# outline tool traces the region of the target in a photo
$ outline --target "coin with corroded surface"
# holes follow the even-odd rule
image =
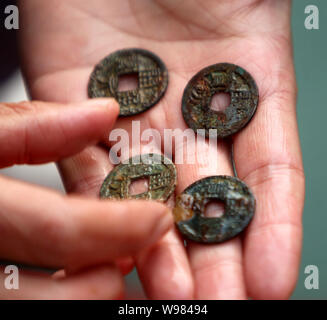
[[[237,132],[247,124],[255,113],[258,102],[258,90],[255,82],[249,73],[240,67],[233,64],[224,63],[220,63],[205,68],[195,75],[189,82],[184,90],[182,102],[182,111],[185,122],[195,131],[198,129],[205,129],[205,133],[208,138],[210,129],[216,129],[218,138],[223,138],[231,135]],[[230,105],[223,111],[217,111],[210,108],[212,97],[217,93],[226,93],[230,94]]]
[[[120,116],[129,116],[137,114],[147,110],[158,102],[165,92],[168,84],[168,73],[166,67],[159,57],[149,51],[141,49],[123,49],[115,52],[106,57],[96,66],[91,75],[88,87],[88,94],[90,98],[103,97],[112,97],[116,99],[120,106]],[[118,91],[119,77],[131,74],[137,74],[138,80],[138,88],[133,90],[123,91]]]
[[[173,211],[176,224],[179,230],[185,238],[198,242],[207,243],[219,243],[231,239],[240,233],[249,223],[254,215],[255,207],[255,199],[252,193],[245,183],[237,178],[228,176],[212,176],[197,181],[184,190],[182,194],[177,197],[175,207]],[[210,202],[215,200],[222,201],[225,206],[224,214],[220,217],[204,217],[206,207]]]
[[[155,154],[144,154],[144,155],[133,157],[115,167],[106,178],[100,190],[100,198],[132,199],[149,199],[166,201],[175,189],[177,178],[175,165],[167,158],[161,155]],[[129,191],[131,183],[142,178],[148,178],[148,191],[141,193],[142,194],[131,195]]]

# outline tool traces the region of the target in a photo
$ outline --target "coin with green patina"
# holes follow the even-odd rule
[[[120,106],[120,116],[131,116],[145,111],[156,104],[166,91],[168,83],[168,73],[164,64],[158,56],[151,52],[143,49],[124,49],[115,52],[104,58],[94,69],[90,77],[88,88],[88,94],[90,98],[105,97],[112,97],[116,99]],[[118,91],[119,77],[132,74],[137,75],[138,81],[138,87],[132,90],[122,91]]]
[[[191,79],[184,90],[182,101],[182,114],[187,125],[195,131],[198,129],[205,129],[205,135],[209,138],[209,129],[216,129],[217,137],[222,138],[228,137],[241,129],[250,121],[256,110],[258,102],[258,90],[255,82],[251,75],[242,68],[236,65],[227,63],[220,63],[204,68]],[[221,111],[214,110],[210,107],[213,96],[218,93],[226,93],[230,95],[230,104],[225,110]]]
[[[176,225],[184,238],[203,243],[219,243],[230,239],[236,236],[245,229],[253,217],[255,210],[255,199],[252,193],[246,184],[237,178],[228,176],[211,176],[197,181],[185,189],[182,194],[177,197],[175,207],[173,211]],[[219,201],[223,202],[225,209],[223,215],[219,217],[205,217],[206,206],[213,201]]]
[[[161,155],[155,154],[144,154],[144,155],[133,157],[115,167],[109,174],[104,181],[100,191],[100,198],[131,199],[149,199],[162,201],[166,201],[175,189],[177,178],[175,165],[171,161],[171,160]],[[148,191],[134,195],[130,194],[130,186],[132,182],[144,178],[148,179]]]

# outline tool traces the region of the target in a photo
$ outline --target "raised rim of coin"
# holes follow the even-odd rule
[[[168,71],[162,60],[155,54],[147,50],[138,48],[127,48],[113,52],[101,60],[95,67],[91,74],[88,85],[88,95],[90,98],[105,97],[112,97],[116,99],[120,106],[120,116],[132,116],[146,111],[153,106],[162,98],[166,91],[168,84]],[[138,89],[119,92],[118,90],[119,76],[132,74],[138,73]],[[148,65],[156,68],[147,68]],[[156,90],[152,89],[157,86]]]
[[[177,177],[176,168],[173,162],[168,158],[162,155],[150,153],[136,156],[124,161],[113,169],[104,180],[100,190],[100,198],[131,199],[151,199],[165,202],[174,191],[177,183]],[[137,179],[149,177],[149,182],[148,191],[135,195],[129,195],[129,187],[132,181]],[[163,184],[165,181],[167,185]]]
[[[191,78],[184,90],[182,101],[182,111],[183,117],[188,126],[196,132],[199,129],[204,129],[206,138],[210,136],[209,129],[216,129],[218,138],[225,138],[237,132],[247,125],[254,115],[258,105],[259,95],[257,86],[252,76],[245,70],[241,67],[230,63],[219,63],[207,67],[201,70]],[[210,108],[212,97],[217,93],[230,93],[231,103],[224,111],[217,111]],[[197,133],[201,134],[201,130]]]
[[[219,243],[230,239],[236,236],[245,229],[250,222],[255,212],[255,199],[249,187],[242,181],[235,177],[221,175],[219,176],[212,176],[196,181],[185,189],[176,199],[176,204],[173,212],[177,228],[185,238],[194,241],[204,243]],[[208,217],[204,216],[206,207],[210,201],[217,200],[223,202],[225,206],[224,214],[220,217]]]

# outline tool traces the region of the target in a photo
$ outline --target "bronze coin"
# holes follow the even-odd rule
[[[182,101],[182,111],[184,119],[188,126],[196,132],[197,129],[205,129],[206,136],[209,137],[209,129],[217,129],[217,137],[222,138],[232,135],[244,127],[250,121],[256,110],[258,102],[258,90],[255,81],[247,71],[237,65],[225,63],[220,63],[204,68],[191,79],[184,90]],[[212,110],[210,106],[212,98],[216,93],[226,93],[230,94],[230,105],[223,111]]]
[[[115,52],[106,57],[96,66],[91,75],[88,87],[88,94],[90,98],[103,97],[112,97],[116,99],[120,106],[120,116],[131,116],[145,111],[156,104],[164,94],[167,88],[168,82],[168,73],[166,67],[159,57],[149,51],[141,49],[123,49]],[[137,74],[138,78],[138,88],[134,90],[122,91],[118,91],[119,77],[125,75],[131,74]]]
[[[175,165],[171,161],[171,160],[161,155],[155,154],[146,154],[139,156],[133,157],[115,167],[106,178],[100,190],[100,198],[131,199],[151,199],[155,200],[166,201],[175,189],[177,178]],[[134,181],[142,178],[149,178],[148,191],[135,195],[131,195],[129,191],[130,184]]]
[[[174,216],[177,227],[183,236],[187,239],[203,243],[219,243],[230,239],[242,232],[252,219],[255,209],[255,199],[252,193],[246,184],[237,178],[228,176],[212,176],[197,181],[184,190],[182,194],[177,197],[175,207],[173,211]],[[205,217],[204,215],[207,204],[215,199],[223,202],[225,206],[224,214],[220,217]]]

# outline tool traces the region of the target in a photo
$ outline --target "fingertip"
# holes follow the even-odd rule
[[[148,206],[149,210],[147,210],[148,215],[153,218],[152,223],[154,226],[152,234],[152,241],[155,241],[160,238],[173,227],[173,217],[171,209],[169,208],[165,205],[161,203],[154,201],[147,201],[147,203],[141,204],[139,205],[144,206]]]
[[[120,215],[120,219],[128,220],[130,227],[129,231],[130,245],[131,247],[135,246],[136,251],[153,245],[167,233],[173,227],[173,218],[171,210],[163,204],[156,201],[146,200],[128,200],[119,203],[120,207],[124,212],[120,212],[116,211],[117,215]]]
[[[120,108],[118,102],[113,98],[92,98],[94,99],[89,99],[82,102],[71,104],[75,106],[83,108],[91,108],[94,110],[98,110],[102,112],[105,111],[105,112],[109,112],[112,117],[118,117]]]
[[[91,98],[93,99],[88,99],[84,101],[75,103],[71,103],[71,105],[74,105],[88,107],[110,108],[117,109],[119,106],[117,102],[114,98]]]
[[[113,126],[119,114],[119,106],[115,99],[111,98],[101,98],[97,99],[90,99],[82,102],[71,104],[68,106],[66,113],[62,113],[61,119],[62,121],[62,126],[64,133],[71,139],[66,138],[66,140],[74,141],[73,139],[79,138],[80,142],[84,136],[85,141],[84,144],[92,144],[97,141],[107,138],[109,132]]]
[[[116,99],[112,98],[98,98],[94,99],[91,99],[91,101],[93,100],[94,102],[92,103],[96,104],[100,107],[102,107],[110,111],[111,113],[116,115],[117,117],[119,114],[120,108],[118,103]]]
[[[148,200],[128,200],[119,203],[120,207],[124,212],[125,217],[130,217],[129,220],[133,225],[132,229],[131,229],[136,239],[144,239],[146,243],[151,244],[155,242],[159,239],[172,227],[173,223],[173,218],[171,210],[165,205],[156,201]],[[134,225],[132,221],[135,221]],[[138,223],[136,223],[137,219]]]
[[[119,203],[121,204],[125,204],[134,211],[137,212],[142,212],[142,213],[151,217],[156,220],[159,219],[166,219],[166,223],[172,224],[173,221],[173,217],[171,209],[169,208],[164,204],[160,202],[153,200],[126,200],[122,202]]]

